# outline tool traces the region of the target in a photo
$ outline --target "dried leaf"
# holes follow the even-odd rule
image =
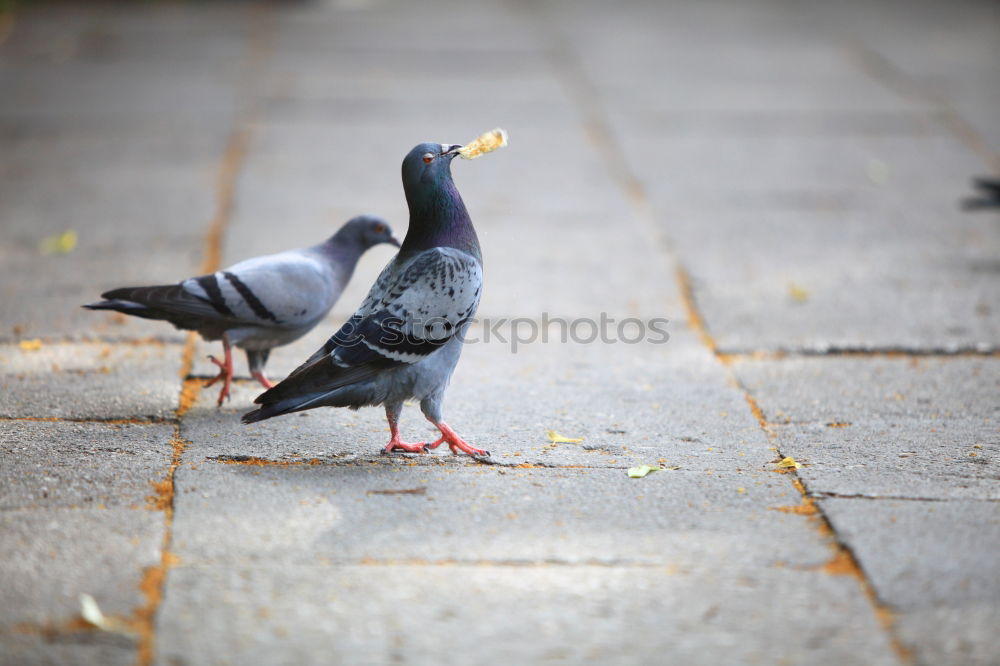
[[[802,464],[798,462],[792,457],[784,457],[781,461],[777,463],[777,467],[785,469],[791,468],[798,469],[802,467]]]
[[[91,595],[85,593],[80,595],[81,611],[81,616],[89,623],[95,626],[99,627],[105,622],[105,618],[96,601]]]
[[[629,478],[642,478],[654,471],[659,471],[663,468],[657,466],[645,465],[630,468],[626,471]]]
[[[127,622],[117,618],[105,616],[94,598],[88,594],[84,593],[80,595],[81,615],[85,621],[103,631],[117,633],[129,634],[132,633],[132,629]]]
[[[583,438],[574,438],[566,437],[553,430],[547,430],[546,435],[550,442],[554,444],[563,443],[579,443],[583,441]]]
[[[42,348],[43,344],[41,340],[36,338],[31,340],[23,340],[19,342],[19,348],[23,351],[37,351]]]
[[[507,132],[499,127],[481,135],[471,142],[459,149],[458,154],[464,159],[473,159],[481,155],[498,149],[507,145]]]
[[[73,230],[68,230],[63,233],[47,237],[42,240],[39,245],[39,251],[42,255],[65,254],[73,251],[77,244],[78,238],[77,233]]]
[[[810,292],[804,288],[794,283],[788,283],[788,294],[795,302],[804,303],[808,301],[810,297]]]

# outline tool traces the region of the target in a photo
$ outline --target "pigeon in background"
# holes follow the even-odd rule
[[[350,279],[360,256],[371,247],[383,243],[400,246],[387,223],[377,217],[359,216],[349,221],[329,239],[318,245],[250,259],[209,275],[191,278],[172,285],[118,288],[102,294],[103,301],[82,306],[94,310],[112,310],[144,318],[166,320],[180,329],[197,331],[206,341],[223,340],[224,361],[208,356],[220,369],[219,374],[205,385],[210,386],[220,380],[224,382],[218,398],[219,406],[228,397],[233,373],[231,344],[245,350],[251,375],[267,388],[272,386],[263,372],[271,348],[291,343],[305,334],[324,318],[336,302]]]
[[[489,456],[489,452],[470,446],[442,420],[442,402],[447,385],[461,354],[465,329],[475,315],[482,289],[482,267],[480,246],[466,207],[453,181],[450,166],[462,145],[423,143],[411,150],[402,163],[402,178],[410,215],[408,232],[398,254],[382,272],[359,309],[327,343],[284,380],[255,399],[260,408],[242,416],[246,424],[280,415],[323,406],[356,408],[383,404],[392,437],[382,451],[426,452],[446,442],[454,453]],[[397,426],[404,400],[418,399],[424,416],[440,431],[441,437],[431,444],[403,442]]]
[[[962,204],[962,209],[968,211],[992,208],[1000,208],[1000,179],[974,178],[973,183],[974,187],[977,191],[977,196],[963,199]]]

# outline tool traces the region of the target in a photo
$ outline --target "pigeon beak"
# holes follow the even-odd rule
[[[401,244],[399,240],[394,236],[390,236],[389,240],[387,242],[396,247],[399,248],[401,247]]]
[[[457,155],[459,150],[464,146],[456,144],[451,145],[442,144],[443,149],[442,154],[444,156],[453,157]]]

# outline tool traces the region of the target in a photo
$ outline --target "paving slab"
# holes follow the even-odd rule
[[[798,471],[811,493],[878,498],[949,499],[983,499],[1000,500],[1000,424],[989,419],[980,422],[955,419],[908,419],[900,421],[868,421],[846,425],[805,424],[774,427],[782,454],[794,457],[806,466]]]
[[[948,227],[887,211],[825,212],[787,210],[770,213],[712,215],[713,223],[705,224],[703,214],[685,213],[671,216],[669,223],[682,253],[692,259],[692,283],[698,304],[723,351],[774,349],[824,351],[828,349],[937,350],[995,350],[1000,339],[1000,321],[994,305],[1000,295],[994,260],[1000,239],[980,220],[953,210],[941,210],[936,218]],[[901,253],[915,258],[911,261],[900,261]]]
[[[445,406],[445,419],[473,444],[491,451],[495,461],[505,464],[609,466],[624,468],[639,464],[660,464],[689,470],[769,470],[776,453],[747,408],[742,391],[727,385],[724,369],[690,333],[678,326],[665,344],[581,344],[560,342],[555,329],[548,343],[525,344],[512,354],[510,340],[469,343],[453,379]],[[192,441],[191,457],[248,456],[287,461],[291,455],[328,461],[369,460],[389,439],[382,409],[317,409],[243,426],[237,417],[251,408],[260,386],[248,381],[237,384],[231,401],[220,409],[215,406],[216,388],[205,389],[182,423],[182,437]],[[415,405],[405,409],[400,428],[409,441],[437,439]],[[545,434],[549,429],[583,442],[552,445]],[[291,354],[276,359],[274,377],[281,377]],[[431,458],[452,457],[439,451]]]
[[[124,419],[165,419],[173,417],[180,392],[182,348],[176,345],[158,344],[113,345],[107,343],[61,344],[42,343],[40,348],[25,350],[19,345],[0,345],[0,418],[57,418],[103,420]]]
[[[848,542],[881,599],[897,612],[901,635],[914,647],[919,663],[967,664],[993,664],[1000,648],[995,629],[1000,616],[995,603],[1000,593],[1000,566],[995,554],[1000,546],[1000,503],[993,501],[980,502],[874,501],[859,499],[827,499],[821,501],[821,506],[839,535]]]
[[[996,624],[994,553],[1000,544],[1000,513],[997,453],[998,422],[995,402],[985,397],[994,394],[1000,377],[996,358],[978,357],[933,358],[836,357],[737,362],[732,369],[757,400],[768,419],[777,422],[775,443],[782,452],[808,465],[798,471],[808,491],[816,495],[837,536],[851,548],[881,601],[898,613],[898,637],[915,650],[918,663],[990,663],[998,648],[995,637],[986,627]]]
[[[244,465],[205,461],[179,472],[172,551],[189,564],[256,565],[279,561],[286,564],[349,563],[364,559],[391,560],[423,559],[467,561],[490,560],[530,562],[674,564],[685,568],[722,567],[736,561],[761,566],[819,567],[831,558],[830,549],[808,518],[769,508],[799,504],[799,496],[784,476],[762,472],[745,474],[657,472],[644,479],[629,478],[623,470],[577,469],[500,469],[489,466],[438,467],[412,466],[405,460],[373,461],[366,465]]]
[[[0,168],[0,226],[5,230],[0,259],[12,274],[0,292],[0,340],[16,340],[24,335],[69,338],[133,339],[155,335],[178,342],[183,337],[149,322],[116,325],[117,319],[81,310],[79,305],[97,300],[101,292],[120,286],[176,282],[195,273],[201,260],[202,237],[216,209],[215,174],[239,108],[239,69],[245,56],[248,12],[203,10],[215,29],[195,30],[197,12],[146,11],[95,6],[90,8],[31,8],[17,14],[12,32],[0,50],[0,87],[5,91],[0,109],[0,135],[5,160]],[[44,257],[38,250],[46,238],[72,229],[77,235],[76,248],[70,253]],[[189,67],[195,43],[215,45],[198,67]]]
[[[997,35],[999,17],[995,3],[970,0],[955,4],[950,12],[944,12],[933,2],[909,3],[906,14],[896,11],[892,3],[876,8],[854,6],[851,11],[834,11],[818,5],[802,6],[805,20],[822,25],[833,35],[848,37],[858,47],[863,46],[870,56],[884,59],[900,78],[875,66],[869,69],[870,76],[894,85],[956,110],[995,153],[1000,150],[1000,133],[990,112],[1000,98]],[[926,32],[927,40],[912,40],[913,31]]]
[[[448,564],[423,566],[401,563],[397,566],[180,567],[172,571],[158,630],[163,645],[158,664],[225,663],[357,663],[468,664],[487,660],[505,663],[541,663],[545,662],[643,664],[666,660],[687,663],[852,663],[861,652],[869,664],[898,664],[867,605],[850,579],[811,572],[738,566],[698,576],[666,567],[537,566],[515,567]],[[206,615],[202,610],[210,604],[228,611]]]
[[[819,358],[737,362],[732,368],[757,401],[772,426],[777,448],[806,465],[799,472],[811,493],[831,495],[923,499],[997,499],[1000,492],[1000,462],[997,457],[1000,429],[995,402],[988,399],[1000,379],[1000,365],[995,358],[855,358]]]
[[[1000,416],[1000,407],[994,398],[1000,381],[1000,359],[992,356],[910,357],[905,355],[868,357],[847,355],[841,356],[802,358],[787,358],[774,362],[741,362],[733,365],[734,372],[757,400],[769,421],[777,423],[850,423],[862,420],[901,421],[907,419],[966,419],[994,423]]]
[[[71,423],[64,422],[0,421],[0,511],[15,509],[118,507],[138,508],[146,505],[154,481],[160,481],[171,458],[172,425]]]
[[[22,622],[41,627],[49,623],[58,626],[80,614],[80,594],[89,594],[97,600],[104,613],[128,616],[146,601],[139,588],[144,569],[160,564],[163,533],[163,512],[112,506],[108,508],[48,508],[7,510],[0,512],[0,524],[5,538],[0,543],[3,585],[0,624],[9,628]]]
[[[94,632],[89,632],[60,636],[37,635],[23,631],[0,628],[0,663],[4,666],[56,666],[69,663],[85,666],[122,666],[134,664],[136,659],[136,646],[134,640],[120,635]]]
[[[42,335],[63,338],[104,337],[111,340],[153,336],[180,341],[184,337],[168,325],[83,310],[80,305],[97,301],[102,292],[121,286],[174,283],[198,272],[205,227],[215,209],[213,180],[228,130],[219,126],[181,131],[148,124],[127,129],[102,127],[75,128],[58,122],[38,126],[37,120],[16,121],[3,134],[5,156],[0,187],[0,218],[6,242],[0,246],[0,259],[11,272],[0,300],[1,340]],[[70,230],[76,234],[76,247],[68,254],[44,255],[40,248],[46,239]]]

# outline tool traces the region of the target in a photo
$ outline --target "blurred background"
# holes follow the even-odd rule
[[[0,290],[0,337],[171,337],[167,325],[90,314],[75,307],[116,285],[173,281],[253,255],[320,241],[353,214],[382,214],[402,234],[407,218],[397,169],[403,155],[418,141],[465,142],[497,124],[510,130],[511,147],[475,163],[455,165],[456,178],[484,238],[489,285],[481,315],[565,314],[586,298],[585,308],[683,318],[673,286],[663,285],[660,312],[642,313],[629,293],[656,294],[658,273],[647,265],[657,244],[688,271],[695,297],[721,349],[994,349],[1000,336],[1000,225],[996,213],[959,210],[972,176],[1000,173],[1000,6],[994,2],[567,2],[491,1],[471,3],[338,0],[307,2],[8,2],[0,20],[0,260],[7,276]],[[345,317],[391,252],[383,246],[364,258],[361,272],[330,318]],[[592,266],[595,279],[585,290],[559,279],[566,264]],[[603,261],[608,245],[637,256],[631,266]],[[531,290],[520,289],[512,277],[528,269],[539,276]]]

